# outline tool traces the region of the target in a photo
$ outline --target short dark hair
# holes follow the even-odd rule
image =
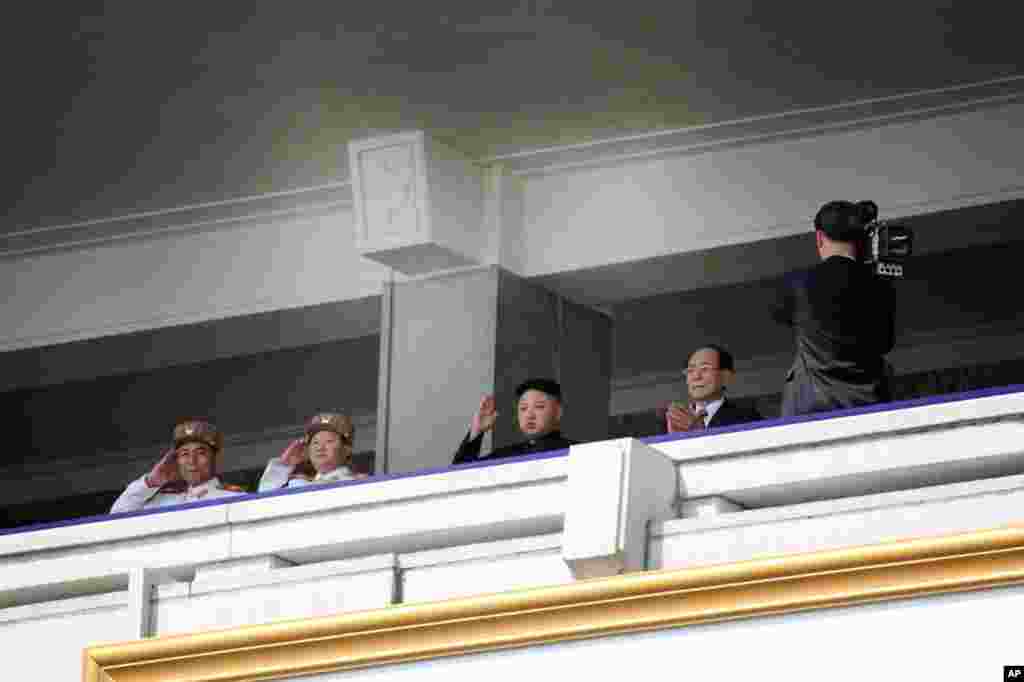
[[[719,362],[719,369],[735,371],[734,364],[734,360],[732,354],[720,345],[712,343],[699,346],[694,352],[704,349],[711,349],[717,353]]]
[[[515,390],[515,395],[517,400],[521,398],[524,393],[530,390],[536,390],[546,394],[552,398],[561,402],[562,398],[562,392],[559,382],[546,378],[531,378],[518,385]]]
[[[878,214],[878,209],[876,203],[869,201],[863,201],[856,203],[845,201],[831,201],[824,204],[815,215],[814,224],[815,229],[821,231],[834,241],[847,242],[856,242],[863,237],[865,226],[876,218]]]

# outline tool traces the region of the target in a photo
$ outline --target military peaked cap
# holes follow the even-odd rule
[[[204,419],[194,418],[180,421],[175,425],[173,435],[175,449],[189,442],[197,442],[207,445],[215,452],[219,452],[223,449],[224,439],[223,434],[210,422]]]

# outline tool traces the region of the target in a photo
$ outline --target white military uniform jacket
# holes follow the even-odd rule
[[[129,484],[125,490],[112,505],[111,512],[118,512],[152,508],[205,500],[227,497],[244,493],[238,491],[225,489],[216,476],[205,483],[191,487],[183,492],[161,492],[161,488],[148,486],[145,475]]]
[[[295,467],[283,464],[278,456],[270,460],[259,482],[258,491],[261,492],[283,488],[293,488],[316,484],[327,483],[346,480],[353,480],[357,478],[347,466],[340,466],[325,474],[318,473],[315,478],[311,481],[301,477],[292,477]]]

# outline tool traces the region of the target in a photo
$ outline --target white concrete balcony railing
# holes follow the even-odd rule
[[[1018,522],[1024,498],[1024,387],[1012,387],[792,420],[775,420],[692,435],[589,443],[560,452],[474,465],[100,517],[11,531],[0,535],[0,645],[14,656],[14,670],[32,669],[39,679],[69,679],[78,672],[82,648],[93,643],[305,617],[546,585],[640,569],[680,568],[990,528]],[[51,654],[41,661],[31,644],[45,637]]]

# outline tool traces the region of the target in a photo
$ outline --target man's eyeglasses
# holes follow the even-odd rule
[[[707,364],[702,364],[700,365],[692,366],[688,366],[685,370],[685,375],[691,375],[695,374],[716,371],[720,368]]]

